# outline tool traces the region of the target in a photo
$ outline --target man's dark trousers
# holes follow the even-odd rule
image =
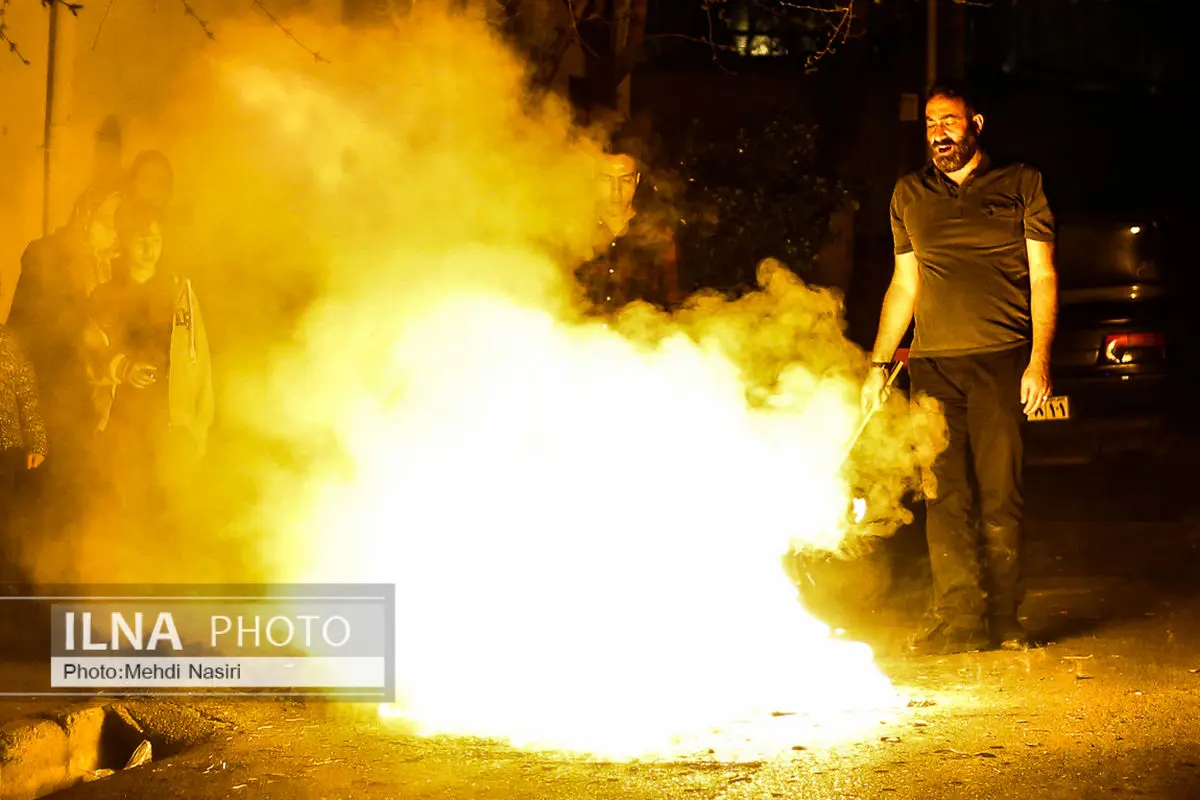
[[[926,477],[934,496],[926,498],[926,531],[934,583],[934,612],[940,620],[953,628],[977,628],[985,617],[1014,619],[1021,601],[1022,477],[1024,415],[1020,401],[1020,381],[1030,356],[1028,344],[990,353],[948,357],[911,358],[910,363],[912,390],[936,398],[943,406],[949,442]]]

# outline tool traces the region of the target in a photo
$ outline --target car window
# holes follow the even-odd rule
[[[1056,249],[1056,264],[1059,274],[1060,287],[1067,290],[1109,286],[1160,283],[1163,279],[1157,230],[1151,225],[1141,226],[1104,221],[1070,220],[1059,222]]]

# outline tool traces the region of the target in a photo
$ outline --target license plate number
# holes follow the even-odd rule
[[[1065,420],[1070,418],[1070,409],[1068,396],[1055,396],[1049,398],[1041,407],[1028,416],[1029,421],[1042,421]]]

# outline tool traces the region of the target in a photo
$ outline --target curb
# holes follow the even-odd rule
[[[67,707],[61,711],[13,721],[0,728],[0,800],[34,800],[79,782],[84,774],[100,768],[101,738],[109,710],[108,703],[90,703]]]
[[[140,750],[143,758],[168,756],[188,746],[169,732],[163,733],[150,732],[138,718],[144,716],[136,706],[120,704],[114,697],[67,706],[59,710],[12,721],[0,727],[0,800],[36,800],[86,781],[98,779],[124,769],[135,752]],[[180,714],[175,714],[165,727],[178,726]],[[185,717],[189,709],[180,710]]]

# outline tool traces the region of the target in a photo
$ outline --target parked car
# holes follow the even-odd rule
[[[1172,297],[1164,263],[1163,233],[1156,220],[1130,215],[1094,214],[1060,217],[1056,250],[1060,295],[1058,329],[1052,353],[1053,399],[1030,420],[1026,438],[1029,463],[1088,462],[1116,453],[1162,451],[1169,440],[1169,393],[1172,365]]]

